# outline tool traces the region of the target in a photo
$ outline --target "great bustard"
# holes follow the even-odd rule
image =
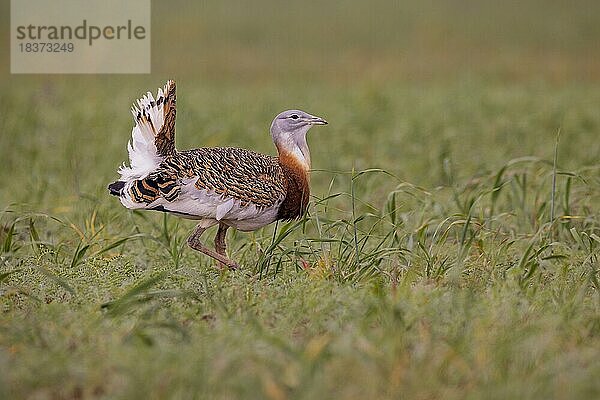
[[[306,135],[311,126],[328,124],[325,120],[299,110],[284,111],[275,117],[270,128],[272,139],[278,151],[278,157],[261,154],[247,149],[224,147],[176,151],[175,146],[176,93],[175,81],[169,80],[163,89],[159,88],[156,100],[150,91],[133,106],[132,111],[135,122],[128,148],[130,167],[123,165],[119,168],[120,179],[108,186],[110,193],[118,197],[122,205],[130,209],[145,209],[166,212],[185,218],[199,221],[187,242],[190,247],[207,255],[232,268],[237,268],[238,264],[227,257],[225,239],[227,228],[232,227],[242,231],[252,231],[278,220],[288,220],[301,217],[306,211],[309,197],[309,172],[311,164]],[[206,228],[219,224],[214,251],[200,242],[200,237]]]

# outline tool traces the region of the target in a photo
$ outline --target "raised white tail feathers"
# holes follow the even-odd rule
[[[129,161],[130,167],[126,166],[124,162],[118,171],[121,177],[120,180],[127,181],[144,178],[156,169],[164,159],[164,156],[160,155],[157,149],[156,142],[156,138],[163,127],[165,120],[165,98],[167,94],[174,91],[175,82],[171,80],[167,82],[164,89],[159,87],[156,100],[150,92],[140,99],[134,105],[131,110],[135,121],[135,125],[132,131],[132,137],[128,144]]]

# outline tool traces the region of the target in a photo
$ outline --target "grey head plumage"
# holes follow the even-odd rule
[[[273,141],[280,153],[285,152],[294,155],[310,169],[310,154],[306,139],[306,135],[309,129],[315,125],[326,125],[327,121],[321,118],[300,110],[286,110],[277,115],[273,121],[270,130]]]

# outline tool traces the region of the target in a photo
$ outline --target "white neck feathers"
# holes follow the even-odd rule
[[[310,170],[311,166],[310,151],[306,139],[306,132],[296,132],[289,134],[281,134],[274,137],[274,141],[280,155],[280,157],[285,154],[285,156],[292,157],[307,171]]]

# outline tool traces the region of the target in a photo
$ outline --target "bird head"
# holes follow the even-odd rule
[[[319,117],[312,115],[300,110],[288,110],[278,114],[272,122],[270,130],[273,141],[277,148],[280,154],[286,153],[295,157],[305,165],[308,170],[310,167],[310,156],[306,139],[306,135],[309,129],[314,125],[326,125],[327,121]]]

